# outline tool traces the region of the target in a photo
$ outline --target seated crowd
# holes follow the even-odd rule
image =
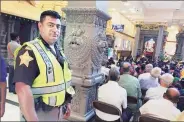
[[[167,62],[159,61],[158,63],[147,61],[140,61],[134,62],[130,60],[126,61],[119,61],[115,67],[115,63],[111,57],[110,62],[112,63],[103,64],[102,71],[106,77],[106,82],[99,87],[98,92],[98,101],[100,101],[116,107],[121,111],[121,116],[113,115],[103,112],[97,109],[95,111],[97,116],[101,119],[107,121],[115,121],[121,118],[122,120],[126,122],[130,121],[135,120],[137,121],[140,115],[147,115],[171,121],[184,121],[184,98],[182,102],[182,97],[184,94],[184,71],[183,64],[176,62]],[[137,102],[132,103],[133,98]]]

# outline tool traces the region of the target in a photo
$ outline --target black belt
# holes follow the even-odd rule
[[[43,102],[42,97],[41,97],[34,99],[35,106],[35,110],[38,111],[40,109],[41,109],[45,112],[49,112],[50,111],[54,108],[59,108],[63,105],[57,106],[52,106],[48,105]]]

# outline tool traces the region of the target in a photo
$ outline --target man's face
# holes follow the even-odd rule
[[[20,43],[20,39],[19,35],[16,39],[17,43],[21,44]]]
[[[60,19],[57,19],[50,16],[46,16],[43,21],[38,23],[38,27],[39,27],[40,34],[45,41],[49,44],[51,45],[55,43],[60,36],[61,27],[61,23]]]

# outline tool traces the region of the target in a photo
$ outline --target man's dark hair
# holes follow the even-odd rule
[[[180,81],[180,83],[182,87],[183,90],[184,88],[184,79],[183,77]]]
[[[19,33],[12,33],[10,34],[11,40],[16,40],[19,35],[17,34]]]
[[[124,73],[128,73],[130,71],[130,67],[123,67],[123,71]]]
[[[141,70],[144,71],[145,69],[145,64],[142,64],[141,66]]]
[[[136,70],[135,71],[139,74],[140,73],[140,69],[142,68],[138,67],[134,69]]]
[[[42,12],[40,18],[40,22],[43,22],[46,16],[50,16],[57,19],[61,19],[61,17],[58,12],[50,10],[49,10]]]
[[[120,73],[119,72],[117,68],[116,67],[112,67],[109,72],[109,80],[114,81],[118,81]]]

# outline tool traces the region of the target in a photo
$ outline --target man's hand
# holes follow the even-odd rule
[[[71,107],[70,103],[67,104],[67,108],[66,112],[63,117],[64,119],[68,119],[70,116],[71,111]]]
[[[5,112],[5,104],[4,103],[0,103],[1,107],[0,105],[0,117],[4,117],[3,116]]]

